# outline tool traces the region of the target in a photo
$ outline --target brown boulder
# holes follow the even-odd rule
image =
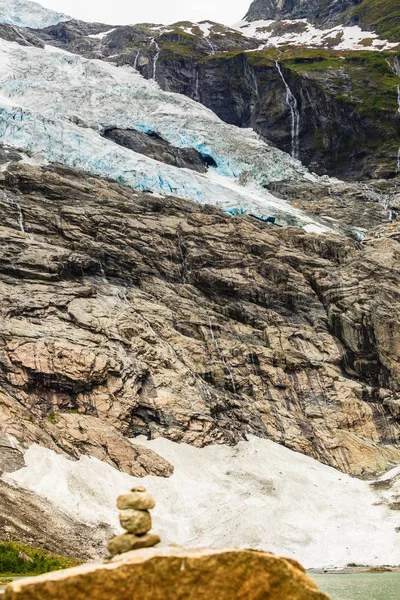
[[[155,534],[146,534],[139,537],[133,534],[126,533],[115,537],[108,542],[108,550],[111,555],[114,556],[118,554],[122,554],[134,550],[152,547],[160,543],[160,537]]]
[[[141,535],[147,533],[151,529],[152,525],[151,515],[148,511],[144,510],[130,510],[124,510],[120,512],[120,520],[121,526],[125,529],[130,533]]]
[[[139,488],[145,491],[133,490],[127,494],[122,495],[117,498],[117,508],[120,510],[134,509],[137,510],[152,510],[155,506],[155,502],[153,498],[150,494],[146,492],[144,488]]]
[[[317,585],[307,576],[302,568],[295,562],[257,551],[230,549],[190,549],[168,548],[142,550],[129,553],[105,563],[84,565],[76,568],[14,582],[5,589],[5,600],[100,600],[270,600],[329,600],[326,595],[318,591]]]

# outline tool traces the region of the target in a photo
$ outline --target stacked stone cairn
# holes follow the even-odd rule
[[[155,546],[160,542],[160,536],[148,532],[152,529],[152,519],[149,511],[155,507],[155,502],[152,496],[148,493],[144,487],[137,487],[132,489],[130,493],[122,495],[117,498],[117,507],[120,511],[120,524],[127,532],[117,536],[110,540],[108,544],[108,551],[113,556],[137,549]]]

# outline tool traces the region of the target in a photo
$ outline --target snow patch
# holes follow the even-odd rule
[[[55,25],[61,22],[67,21],[73,18],[64,14],[45,8],[38,3],[27,0],[0,0],[0,23],[4,23],[22,27],[40,29]]]
[[[75,518],[90,523],[106,522],[119,531],[115,501],[117,495],[140,483],[145,485],[158,501],[154,514],[154,531],[161,534],[163,543],[174,543],[192,546],[232,546],[267,550],[295,558],[308,567],[342,567],[352,562],[370,565],[395,565],[400,563],[400,547],[395,529],[399,522],[396,512],[389,510],[383,502],[381,492],[373,490],[368,482],[355,479],[270,441],[251,436],[248,442],[242,442],[234,447],[218,445],[200,449],[159,438],[150,442],[136,437],[135,442],[152,449],[176,466],[171,478],[147,477],[143,479],[135,479],[94,458],[83,457],[75,463],[47,449],[34,445],[25,454],[26,467],[2,478],[38,493]],[[400,492],[400,483],[392,493]]]
[[[102,40],[104,38],[108,35],[116,30],[116,28],[114,28],[97,34],[93,34],[86,36],[89,38]]]
[[[397,47],[399,44],[380,39],[376,33],[364,31],[358,26],[344,26],[340,25],[327,29],[319,29],[305,19],[276,21],[272,20],[248,22],[242,20],[233,27],[247,37],[254,38],[264,41],[266,45],[275,47],[288,45],[312,47],[323,47],[335,50],[389,50]]]

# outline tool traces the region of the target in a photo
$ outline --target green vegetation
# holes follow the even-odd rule
[[[398,0],[365,0],[351,10],[350,14],[357,19],[361,27],[367,28],[371,28],[378,33],[381,38],[394,42],[400,42],[400,5]]]
[[[202,56],[198,49],[198,38],[180,29],[178,29],[164,34],[158,39],[158,43],[162,51],[164,61],[165,60],[175,60],[181,58],[186,60],[188,59],[199,60]]]
[[[313,140],[313,148],[317,150],[323,150],[324,148],[324,136],[322,131],[318,129],[315,129],[313,133],[312,142]]]
[[[366,47],[368,47],[372,46],[373,40],[373,38],[365,38],[361,40],[360,39],[359,45]]]
[[[397,88],[399,80],[390,67],[387,61],[392,61],[396,56],[400,59],[400,53],[368,51],[356,52],[349,51],[343,52],[325,50],[301,49],[289,49],[279,59],[280,63],[286,68],[297,74],[322,71],[327,74],[326,78],[315,78],[315,84],[323,89],[329,86],[330,78],[329,73],[336,76],[338,80],[351,81],[349,92],[342,92],[334,96],[336,100],[348,103],[354,103],[355,111],[361,115],[373,117],[382,111],[397,112]]]
[[[36,575],[53,571],[72,567],[80,564],[75,559],[57,556],[51,554],[43,550],[38,550],[26,545],[14,542],[0,542],[0,578],[7,578],[7,577]]]
[[[57,419],[55,414],[54,412],[47,414],[47,419],[50,423],[55,424],[57,423]]]

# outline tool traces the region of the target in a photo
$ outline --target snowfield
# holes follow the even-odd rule
[[[40,29],[55,25],[61,22],[70,20],[72,18],[66,15],[46,8],[35,2],[31,2],[27,0],[0,0],[0,23],[4,23],[22,27],[26,27]]]
[[[262,549],[295,558],[307,567],[343,567],[350,563],[373,565],[400,565],[400,533],[394,530],[400,526],[400,513],[386,507],[391,495],[400,492],[400,476],[392,491],[374,491],[368,482],[358,480],[268,440],[250,437],[249,441],[231,447],[218,445],[200,449],[159,438],[149,442],[140,437],[133,440],[161,454],[176,467],[171,478],[150,477],[135,479],[94,458],[82,457],[77,463],[35,444],[25,454],[26,467],[12,474],[4,475],[3,479],[33,491],[46,498],[78,520],[90,523],[106,522],[120,532],[115,504],[117,495],[124,493],[134,485],[143,484],[154,494],[158,505],[153,512],[155,532],[160,533],[164,544],[174,543],[192,546],[227,546]]]
[[[58,162],[119,181],[139,190],[146,190],[215,205],[231,212],[249,212],[260,217],[275,216],[280,224],[301,225],[315,225],[325,232],[330,228],[316,222],[288,203],[273,196],[263,187],[274,181],[310,178],[305,168],[287,154],[266,144],[250,129],[241,129],[223,122],[210,110],[185,96],[162,91],[154,81],[147,81],[131,67],[120,67],[97,60],[90,60],[50,47],[44,49],[21,46],[0,40],[0,137],[3,143],[23,150],[41,154],[50,162]],[[101,136],[103,130],[110,127],[133,128],[146,132],[156,131],[175,146],[195,148],[204,155],[212,156],[218,166],[205,175],[167,165],[117,145]]]
[[[250,22],[242,20],[233,27],[247,37],[258,39],[265,42],[265,46],[277,47],[290,45],[294,46],[317,47],[329,48],[333,50],[391,50],[398,46],[398,42],[392,43],[387,40],[380,39],[378,35],[369,31],[364,31],[358,26],[345,26],[339,25],[329,29],[319,29],[305,19],[277,21],[272,20],[264,21],[263,20]],[[280,31],[277,36],[274,31]]]

